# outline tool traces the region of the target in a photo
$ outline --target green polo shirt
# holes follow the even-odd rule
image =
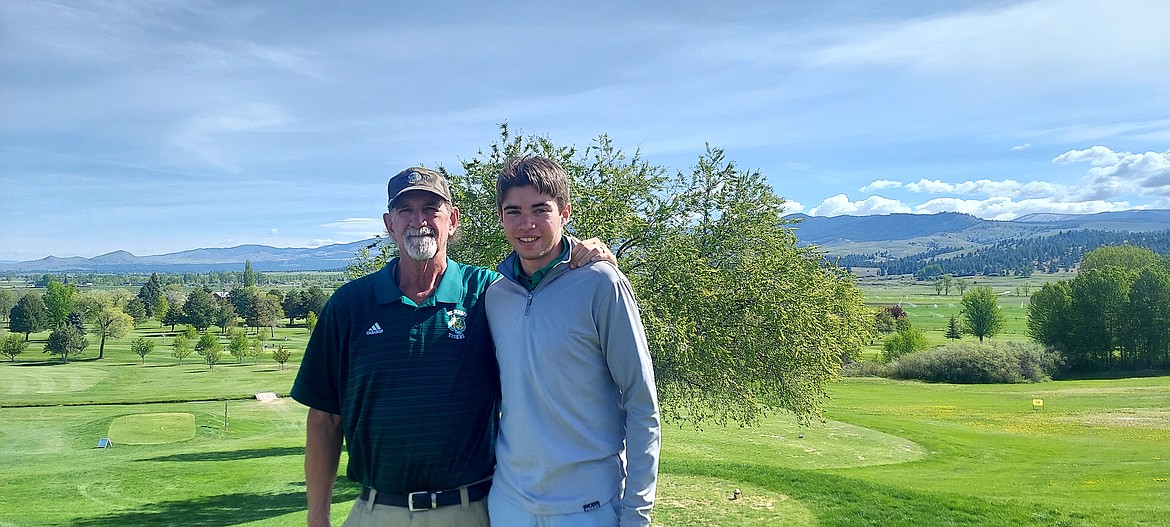
[[[545,276],[558,264],[568,260],[570,253],[570,244],[566,237],[562,236],[562,250],[558,258],[553,259],[550,263],[535,272],[531,277],[527,276],[523,270],[520,259],[516,258],[514,261],[514,275],[518,278],[518,282],[529,291],[533,291]]]
[[[333,294],[321,314],[309,342],[290,395],[309,407],[341,416],[349,460],[346,472],[349,479],[391,494],[452,489],[492,475],[499,392],[498,373],[482,295],[499,274],[492,271],[447,260],[447,268],[435,292],[419,305],[403,295],[394,281],[395,258],[381,270],[343,285]]]

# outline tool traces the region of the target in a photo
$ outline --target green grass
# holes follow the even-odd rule
[[[1170,513],[1170,376],[1133,379],[1061,381],[1020,385],[952,385],[853,378],[831,386],[824,424],[801,429],[787,415],[772,415],[754,428],[665,426],[656,526],[935,526],[1155,526]],[[193,355],[180,367],[161,343],[143,365],[127,349],[134,336],[168,339],[153,326],[107,344],[106,358],[95,362],[97,344],[71,364],[44,363],[38,342],[15,362],[0,365],[0,527],[65,526],[279,526],[304,525],[303,428],[307,409],[286,398],[265,404],[250,397],[265,390],[287,395],[307,334],[303,328],[278,329],[277,338],[295,351],[287,370],[265,357],[259,364],[236,365],[232,357],[210,370]],[[341,476],[334,502],[335,525],[343,520],[358,489]],[[95,448],[100,437],[113,437],[113,448]],[[1034,398],[1044,399],[1044,410],[1032,410]]]
[[[112,443],[130,445],[149,445],[169,443],[189,440],[195,437],[195,415],[183,411],[182,413],[156,413],[128,415],[116,418],[110,423],[108,437]]]

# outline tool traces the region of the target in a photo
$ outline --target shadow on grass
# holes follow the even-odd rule
[[[70,525],[74,527],[155,527],[159,526],[192,527],[227,527],[306,510],[306,499],[303,491],[273,494],[236,493],[196,498],[188,500],[168,501],[147,505],[138,510],[116,512],[93,517],[74,520]],[[338,478],[335,488],[333,503],[355,500],[361,488],[343,478]]]
[[[165,461],[188,462],[223,461],[229,461],[270,457],[293,456],[304,456],[304,447],[274,447],[272,448],[214,452],[203,452],[184,454],[179,454],[141,459],[137,461]]]
[[[1042,503],[1030,504],[1000,500],[991,500],[977,496],[922,492],[816,471],[780,468],[738,463],[713,463],[705,461],[663,459],[661,472],[711,477],[728,481],[748,483],[788,495],[807,507],[816,515],[818,527],[897,526],[913,526],[936,525],[982,527],[1015,527],[1020,526],[1075,527],[1099,525],[1100,518],[1092,518],[1073,512],[1062,511]]]

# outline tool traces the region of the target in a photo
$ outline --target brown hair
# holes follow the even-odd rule
[[[531,186],[540,193],[551,196],[557,201],[559,208],[563,211],[569,203],[570,192],[568,176],[559,164],[547,158],[535,155],[528,154],[521,156],[513,156],[505,160],[503,168],[497,179],[497,210],[501,209],[505,195],[511,189],[516,187]]]

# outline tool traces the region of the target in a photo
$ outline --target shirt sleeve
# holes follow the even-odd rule
[[[598,297],[598,314],[599,334],[611,376],[620,392],[620,400],[624,410],[627,472],[624,491],[621,501],[621,523],[623,527],[649,525],[651,511],[655,498],[661,440],[659,408],[652,364],[644,328],[631,286],[626,278],[615,268],[615,276],[607,293]]]
[[[340,339],[339,328],[344,327],[339,319],[336,299],[339,295],[335,294],[325,305],[311,335],[290,394],[293,399],[311,408],[335,415],[341,415],[340,405],[338,369],[338,355],[340,348]]]

